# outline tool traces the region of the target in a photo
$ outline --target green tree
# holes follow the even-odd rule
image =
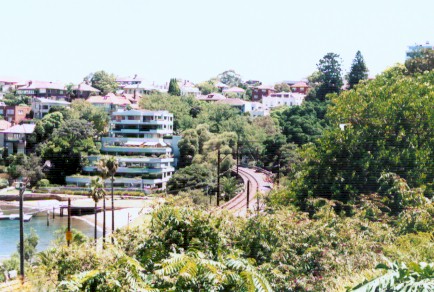
[[[59,184],[64,184],[64,180],[65,176],[74,174],[81,171],[81,168],[84,164],[84,158],[92,154],[98,154],[94,141],[95,131],[92,123],[82,120],[71,119],[64,122],[59,128],[54,130],[53,134],[43,143],[38,146],[38,151],[44,160],[50,160],[52,165],[47,174],[51,182]]]
[[[227,85],[232,87],[235,86],[239,86],[242,82],[241,76],[238,74],[233,70],[228,70],[221,73],[217,76],[217,79],[221,82]]]
[[[36,252],[36,246],[38,245],[39,239],[38,235],[37,235],[35,230],[32,227],[30,230],[30,234],[25,236],[24,241],[24,259],[27,261],[31,261]],[[17,247],[18,253],[20,250],[20,242],[19,244],[18,242]]]
[[[285,176],[290,174],[293,170],[301,161],[298,152],[297,153],[298,148],[296,144],[286,142],[286,137],[282,135],[277,135],[268,137],[264,142],[264,150],[262,154],[263,158],[262,159],[265,168],[275,173],[279,172],[281,176]]]
[[[71,104],[71,110],[74,117],[78,119],[82,119],[87,121],[92,122],[94,128],[99,136],[107,132],[109,122],[110,118],[109,117],[103,108],[99,108],[94,106],[88,102],[84,100],[80,99],[75,99]]]
[[[222,194],[224,195],[223,199],[226,201],[228,201],[232,199],[236,194],[239,190],[239,187],[237,179],[233,177],[229,177],[225,176],[221,178],[221,186]]]
[[[22,105],[30,105],[31,101],[30,97],[21,95],[17,95],[13,93],[6,93],[4,96],[2,101],[7,105],[9,106]]]
[[[115,219],[114,214],[114,176],[116,173],[118,169],[119,165],[119,163],[116,157],[112,156],[107,156],[105,157],[100,158],[98,165],[98,170],[100,171],[103,178],[108,177],[112,178],[111,179],[111,200],[112,222],[112,233],[113,233],[115,229],[115,225],[114,220]]]
[[[41,158],[33,154],[27,156],[21,153],[20,154],[9,156],[7,160],[8,162],[8,173],[12,179],[17,179],[21,177],[27,177],[31,186],[35,186],[39,180],[43,179],[45,176],[42,169]]]
[[[203,95],[207,95],[211,93],[219,91],[218,90],[218,89],[215,85],[215,84],[214,80],[210,80],[208,81],[207,81],[200,83],[197,85]]]
[[[54,112],[46,115],[40,120],[36,122],[34,133],[31,134],[29,141],[34,144],[38,144],[43,142],[50,138],[54,131],[54,130],[59,128],[65,120],[62,112]]]
[[[195,128],[195,121],[196,119],[192,117],[191,109],[194,107],[199,106],[199,102],[195,98],[191,96],[174,96],[167,94],[156,93],[144,96],[139,102],[140,108],[148,110],[166,110],[174,115],[173,127],[174,125],[174,133],[178,134],[187,129]]]
[[[422,73],[426,71],[430,71],[434,69],[434,50],[430,49],[421,49],[414,53],[410,58],[405,61],[405,65],[410,74],[418,73]]]
[[[91,180],[89,196],[91,197],[95,204],[94,228],[94,239],[96,242],[97,238],[97,206],[98,202],[102,199],[105,200],[106,193],[105,190],[104,186],[104,182],[101,178],[97,177],[98,178],[94,178]]]
[[[379,180],[383,173],[393,173],[406,181],[410,188],[424,187],[426,196],[432,197],[434,187],[432,183],[434,174],[431,170],[434,166],[430,157],[434,155],[432,125],[434,119],[430,104],[434,103],[430,88],[434,81],[434,72],[411,76],[405,75],[405,68],[399,66],[389,69],[370,82],[359,84],[357,91],[345,91],[339,95],[333,95],[331,100],[332,104],[327,113],[331,127],[323,133],[316,145],[304,149],[302,170],[299,175],[297,185],[302,189],[296,190],[301,201],[310,196],[316,196],[335,199],[345,203],[357,202],[360,198],[360,194],[370,194],[378,191],[380,184]]]
[[[181,95],[181,92],[177,81],[176,78],[171,78],[169,84],[168,92],[170,95],[179,96]]]
[[[279,123],[282,133],[286,138],[288,143],[294,143],[298,145],[302,145],[311,142],[315,142],[322,134],[327,127],[327,123],[325,119],[324,120],[327,108],[327,103],[315,101],[307,102],[300,106],[291,107],[272,112],[272,117]]]
[[[110,93],[114,93],[118,87],[118,84],[117,84],[115,75],[113,74],[108,73],[102,70],[91,74],[90,83],[91,81],[91,86],[95,88],[100,90],[103,95]]]
[[[357,51],[355,58],[352,63],[350,71],[347,78],[349,89],[351,89],[361,81],[359,80],[364,80],[368,78],[368,69],[366,65],[363,57],[360,51]]]
[[[318,70],[320,73],[319,78],[320,84],[316,92],[316,99],[320,101],[326,101],[326,95],[330,93],[339,93],[343,84],[341,73],[341,64],[340,55],[333,53],[327,53],[319,62],[317,65]]]
[[[277,92],[291,92],[291,90],[290,86],[286,83],[277,83],[279,84],[275,84],[274,88],[276,91]]]
[[[194,156],[199,153],[199,141],[197,132],[193,129],[189,130],[184,131],[182,139],[179,141],[178,145],[180,153],[180,158],[178,163],[178,167],[182,168],[186,166],[191,165],[193,160]]]
[[[167,184],[167,189],[169,193],[173,193],[175,194],[181,191],[184,191],[196,189],[204,189],[208,186],[213,186],[213,179],[215,176],[207,165],[196,164],[192,164],[176,171],[172,176]]]

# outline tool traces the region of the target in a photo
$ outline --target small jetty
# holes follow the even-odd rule
[[[73,216],[78,216],[94,214],[96,210],[96,212],[101,212],[102,210],[102,208],[101,207],[97,207],[95,211],[95,207],[81,206],[71,206],[70,208],[72,217]],[[60,211],[60,217],[63,217],[64,215],[64,210],[68,211],[68,206],[61,206],[59,207]]]
[[[20,219],[20,215],[18,214],[7,214],[9,215],[0,214],[0,220],[18,220]],[[33,215],[28,214],[24,214],[23,216],[24,222],[27,222],[31,220]]]

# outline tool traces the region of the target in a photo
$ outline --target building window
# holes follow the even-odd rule
[[[18,113],[19,115],[23,115],[23,110],[19,110]]]
[[[13,115],[14,113],[14,109],[8,109],[7,112],[8,115]]]

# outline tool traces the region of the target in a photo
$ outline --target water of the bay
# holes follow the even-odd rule
[[[44,250],[49,247],[53,240],[60,236],[64,237],[64,232],[67,226],[67,217],[55,216],[54,220],[50,214],[49,221],[49,226],[47,226],[47,216],[35,216],[28,222],[24,222],[24,228],[25,234],[30,234],[31,227],[35,230],[39,238],[39,241],[37,246],[37,250],[40,251]],[[17,251],[17,244],[19,240],[19,220],[0,220],[0,261],[11,256],[15,252]],[[86,235],[93,238],[94,231],[94,227],[88,223],[80,219],[72,218],[71,221],[71,227],[80,231]],[[16,213],[16,207],[8,207],[2,206],[2,211],[6,214]],[[98,231],[98,236],[101,236],[100,231]]]

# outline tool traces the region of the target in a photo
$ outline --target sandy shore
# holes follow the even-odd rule
[[[125,200],[119,199],[115,199],[114,204],[115,228],[121,228],[133,223],[138,218],[151,212],[157,199],[153,198],[149,198],[147,199],[131,199]],[[60,202],[56,200],[37,200],[33,201],[24,201],[24,208],[31,208],[37,210],[52,212],[54,206],[55,214],[59,215],[59,207],[67,205],[65,202]],[[106,230],[111,231],[112,214],[111,209],[111,200],[107,199],[106,202]],[[96,204],[92,199],[79,199],[71,202],[71,206],[92,207]],[[73,216],[74,218],[85,221],[91,225],[94,225],[94,214],[78,216]],[[103,223],[103,213],[99,212],[97,215],[97,223],[98,229],[102,229]],[[8,202],[4,201],[0,201],[0,210],[2,205],[19,207],[19,202],[15,201]],[[98,208],[103,206],[103,202],[101,201],[97,203]]]

